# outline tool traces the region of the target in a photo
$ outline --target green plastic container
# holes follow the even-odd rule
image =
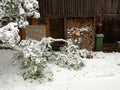
[[[104,35],[102,34],[97,34],[96,37],[96,51],[101,51],[102,49],[103,43],[103,39]]]

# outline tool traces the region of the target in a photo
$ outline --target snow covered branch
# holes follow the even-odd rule
[[[38,1],[36,0],[1,0],[0,3],[0,19],[1,19],[6,16],[8,17],[12,17],[15,18],[17,23],[19,27],[24,27],[28,25],[29,24],[27,20],[27,17],[39,18],[40,17],[40,13],[38,12],[39,4],[38,6]]]

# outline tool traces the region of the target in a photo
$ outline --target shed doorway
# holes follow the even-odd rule
[[[56,39],[61,38],[63,38],[64,40],[65,36],[64,33],[65,35],[64,28],[64,18],[51,18],[49,19],[50,29],[50,37],[52,37]]]
[[[102,32],[104,34],[103,49],[103,50],[108,51],[117,51],[117,41],[120,41],[120,25],[119,18],[113,17],[106,17],[103,19],[103,23]]]

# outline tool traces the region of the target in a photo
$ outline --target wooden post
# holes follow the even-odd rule
[[[29,22],[29,25],[39,25],[40,18],[39,20],[39,18],[27,17],[27,21]]]
[[[96,34],[102,33],[102,29],[103,19],[102,17],[97,17],[96,20]]]
[[[67,39],[67,29],[66,31],[67,27],[66,29],[67,24],[66,26],[66,20],[68,19],[64,18],[64,39]]]
[[[24,28],[19,28],[19,30],[20,40],[25,40],[26,39],[26,35],[25,30]]]
[[[46,18],[46,37],[49,37],[50,35],[50,23],[49,18]]]
[[[94,33],[94,44],[92,50],[95,50],[96,36],[97,32],[96,31],[97,28],[96,27],[97,24],[96,23],[97,17],[94,17],[94,27],[93,25]]]
[[[32,19],[32,25],[38,25],[39,23],[39,19],[33,18]]]

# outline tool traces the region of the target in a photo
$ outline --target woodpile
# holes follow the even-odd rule
[[[67,25],[66,23],[67,27],[66,25],[67,29],[67,37],[68,39],[71,38],[74,44],[80,45],[79,46],[79,48],[83,49],[84,48],[89,49],[90,51],[91,47],[94,48],[94,42],[95,44],[94,35],[95,37],[94,33],[95,35],[94,28],[94,19],[85,18],[81,18],[79,19],[68,19],[67,21]],[[91,29],[87,31],[82,31],[79,29],[85,28],[88,27]],[[79,41],[80,40],[82,41]]]
[[[81,18],[75,19],[77,18],[73,18],[71,19],[67,19],[67,29],[71,29],[73,27],[81,28],[84,27],[89,27],[94,25],[94,20],[91,18]]]

